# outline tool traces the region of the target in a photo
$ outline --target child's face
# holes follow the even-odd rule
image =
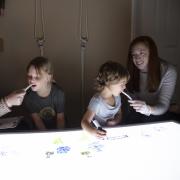
[[[124,91],[125,87],[126,88],[127,81],[126,77],[125,79],[123,79],[114,84],[110,84],[109,87],[108,87],[111,92],[114,96],[119,96],[122,91]]]
[[[34,91],[40,91],[45,88],[47,87],[47,86],[51,81],[51,75],[50,75],[46,72],[42,70],[39,72],[36,70],[34,66],[31,66],[28,71],[27,74],[27,78],[28,84],[32,84],[31,90],[32,89]]]

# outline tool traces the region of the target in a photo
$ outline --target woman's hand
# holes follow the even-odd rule
[[[3,99],[5,100],[5,101],[8,107],[17,106],[22,104],[24,97],[26,93],[26,91],[22,90],[18,90],[20,91],[15,91],[11,93]]]
[[[148,116],[151,114],[151,107],[144,102],[145,101],[133,100],[129,100],[128,103],[129,101],[131,108],[132,106],[135,111],[145,115]]]

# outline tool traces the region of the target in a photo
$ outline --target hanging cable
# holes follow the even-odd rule
[[[81,96],[82,114],[84,113],[85,105],[85,93],[84,89],[85,89],[84,70],[85,53],[87,45],[88,39],[88,16],[87,5],[87,1],[85,0],[80,0],[80,28],[79,26],[80,30],[80,38],[81,54]]]
[[[44,56],[44,50],[45,36],[45,32],[44,27],[45,23],[44,18],[44,10],[42,4],[42,0],[35,0],[35,14],[34,29],[34,37],[40,50],[40,56]],[[40,15],[40,21],[39,30],[38,27],[38,18]],[[38,3],[39,1],[39,5]]]
[[[4,16],[5,4],[5,0],[0,0],[0,16]]]
[[[87,8],[87,4],[86,0],[79,0],[81,1],[80,4],[81,2],[80,7],[80,36],[81,46],[84,46],[82,47],[86,46],[86,45],[88,41],[88,19]]]

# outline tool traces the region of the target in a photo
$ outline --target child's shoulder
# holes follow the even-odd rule
[[[62,87],[58,84],[55,82],[52,83],[52,88],[58,90],[59,90],[63,92],[64,91]]]
[[[50,91],[54,94],[59,94],[64,96],[64,92],[63,88],[56,83],[53,83],[52,86],[52,91]]]
[[[93,95],[91,99],[91,101],[100,101],[101,99],[101,97],[99,93],[97,93]]]

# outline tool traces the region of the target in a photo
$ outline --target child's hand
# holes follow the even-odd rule
[[[101,138],[105,137],[107,133],[105,130],[96,130],[96,137]]]
[[[102,130],[93,128],[92,133],[92,134],[98,138],[102,138],[106,136],[107,132],[105,130],[101,129]]]

